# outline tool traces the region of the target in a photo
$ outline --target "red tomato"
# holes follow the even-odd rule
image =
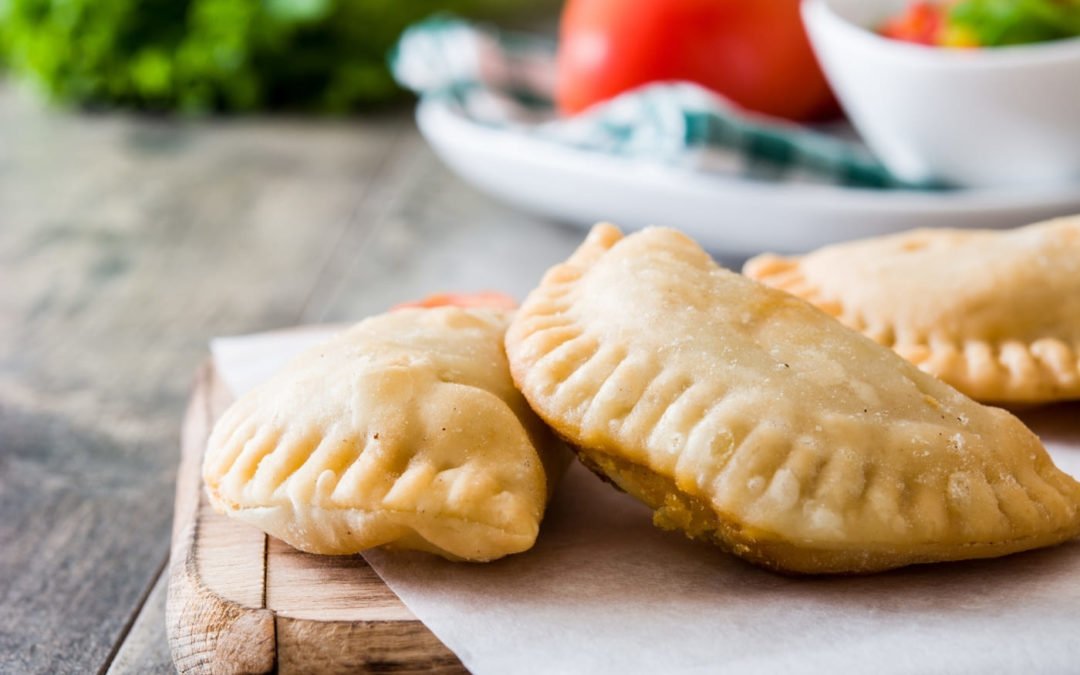
[[[925,1],[918,1],[907,7],[905,11],[885,22],[878,32],[884,36],[894,39],[932,46],[940,44],[945,24],[945,9],[937,4]]]
[[[561,19],[557,67],[556,104],[567,115],[651,81],[690,80],[710,88],[748,109],[798,121],[814,119],[837,113],[838,106],[811,50],[799,13],[799,0],[568,0]]]

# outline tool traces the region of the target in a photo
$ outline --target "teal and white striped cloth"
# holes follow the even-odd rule
[[[398,83],[424,97],[443,97],[456,111],[477,123],[506,128],[586,150],[627,156],[750,179],[874,188],[925,188],[933,186],[906,184],[894,178],[845,127],[818,130],[741,110],[711,91],[689,82],[667,82],[648,85],[621,95],[573,117],[559,117],[552,104],[555,42],[530,35],[498,31],[446,16],[435,16],[405,30],[390,56],[390,67]]]

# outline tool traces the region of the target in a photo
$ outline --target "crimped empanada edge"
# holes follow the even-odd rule
[[[261,501],[241,498],[241,493],[222,484],[240,458],[244,447],[255,438],[263,448],[254,462],[255,466],[280,448],[278,444],[285,432],[278,424],[259,425],[255,415],[258,399],[255,392],[249,392],[232,403],[217,421],[205,446],[201,470],[206,495],[212,507],[219,513],[253,525],[300,550],[322,554],[353,554],[374,547],[408,548],[432,552],[452,560],[487,561],[529,549],[534,544],[553,492],[571,458],[561,441],[535,414],[504,372],[504,390],[515,397],[512,401],[488,387],[462,382],[443,381],[490,397],[518,422],[544,485],[542,499],[535,508],[531,499],[527,503],[528,517],[521,520],[521,527],[499,525],[472,518],[408,509],[349,505],[301,505],[281,496]],[[420,533],[431,529],[423,526],[413,527],[405,520],[421,526],[424,518],[445,523],[454,528],[467,527],[480,533],[462,546],[432,543]],[[471,315],[497,314],[502,316],[500,344],[513,313],[506,310],[433,308],[396,310],[398,316],[458,311]],[[351,518],[378,522],[380,530],[395,529],[402,537],[364,534],[344,526]],[[346,336],[365,322],[360,322],[335,335],[335,339]],[[368,440],[366,436],[359,443],[358,455],[364,452]],[[310,443],[319,447],[327,434],[310,434],[321,439]],[[485,552],[478,557],[469,553],[469,545]],[[294,469],[274,487],[279,490]],[[506,546],[491,542],[512,542]],[[325,352],[326,342],[317,349]],[[342,538],[335,528],[348,535]],[[261,433],[264,426],[271,431]]]
[[[799,257],[785,257],[772,254],[764,254],[750,259],[744,266],[743,274],[749,278],[791,294],[813,304],[843,323],[891,349],[924,371],[946,382],[968,396],[982,402],[1010,406],[1024,406],[1080,398],[1080,344],[1073,345],[1057,338],[1045,338],[1032,342],[1017,340],[989,341],[975,337],[959,341],[938,336],[918,341],[901,341],[897,336],[919,333],[891,323],[872,324],[861,314],[847,307],[841,298],[826,296],[819,284],[804,274]]]
[[[671,479],[646,467],[604,452],[581,447],[566,440],[584,466],[602,479],[639,500],[653,510],[653,523],[662,529],[682,531],[688,538],[709,543],[752,563],[779,573],[793,576],[816,575],[865,575],[913,565],[998,557],[1059,544],[1080,535],[1080,520],[1069,527],[1035,535],[992,542],[972,542],[944,545],[932,543],[902,547],[860,543],[858,550],[840,547],[799,546],[783,540],[779,535],[739,525],[735,519],[713,509],[707,500],[679,489]],[[687,515],[692,519],[688,528],[685,520]],[[655,480],[655,490],[647,484]]]
[[[597,471],[601,462],[621,461],[666,483],[671,489],[663,491],[679,501],[684,511],[710,513],[711,519],[705,527],[690,528],[689,536],[709,541],[759,565],[787,574],[854,574],[878,572],[907,565],[1000,556],[1062,542],[1080,533],[1080,521],[1074,520],[1067,526],[1028,537],[962,544],[925,543],[908,546],[863,544],[845,549],[843,544],[832,546],[797,545],[784,541],[776,534],[739,526],[736,519],[715,511],[707,500],[677,489],[672,479],[599,450],[584,449],[574,442],[577,430],[546,414],[541,401],[534,400],[525,385],[528,372],[544,355],[528,344],[533,333],[531,321],[543,320],[567,307],[579,277],[621,237],[616,230],[601,227],[569,260],[552,268],[524,306],[536,299],[532,313],[516,317],[507,333],[506,341],[514,383],[526,396],[534,410],[573,447],[589,468],[617,484],[630,470]],[[683,529],[682,524],[669,521],[663,513],[655,520],[671,529]],[[665,505],[634,495],[658,512]],[[635,491],[635,484],[625,484],[624,488]]]
[[[517,531],[467,518],[440,515],[440,522],[484,532],[480,537],[467,537],[470,542],[484,542],[484,546],[466,550],[468,546],[440,546],[419,531],[415,524],[408,522],[429,517],[419,511],[395,509],[363,509],[352,507],[334,507],[305,506],[301,509],[290,503],[249,506],[240,506],[231,503],[206,485],[206,494],[211,505],[217,512],[253,526],[301,551],[325,555],[349,555],[375,548],[405,548],[433,553],[454,561],[485,562],[528,550],[533,546],[539,533],[540,522],[536,520],[527,531]],[[365,532],[353,523],[358,520],[372,521],[371,531]],[[297,518],[298,511],[302,511],[306,517]]]

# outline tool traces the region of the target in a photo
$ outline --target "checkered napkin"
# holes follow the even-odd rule
[[[499,31],[446,16],[435,16],[405,30],[390,56],[390,68],[399,83],[425,98],[436,97],[473,122],[541,137],[552,142],[587,150],[659,162],[746,179],[878,188],[927,188],[898,180],[849,132],[817,130],[743,110],[707,89],[688,82],[662,82],[635,89],[572,117],[559,117],[552,104],[555,42],[535,36]]]

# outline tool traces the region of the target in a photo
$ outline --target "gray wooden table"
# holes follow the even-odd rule
[[[181,415],[195,369],[207,356],[208,338],[299,324],[357,319],[401,301],[441,290],[500,289],[522,297],[550,264],[565,257],[580,240],[581,232],[513,211],[481,195],[447,172],[417,134],[409,107],[350,121],[253,120],[165,121],[121,115],[87,115],[50,109],[8,86],[0,88],[0,673],[172,672],[164,630],[164,569],[168,553]]]

